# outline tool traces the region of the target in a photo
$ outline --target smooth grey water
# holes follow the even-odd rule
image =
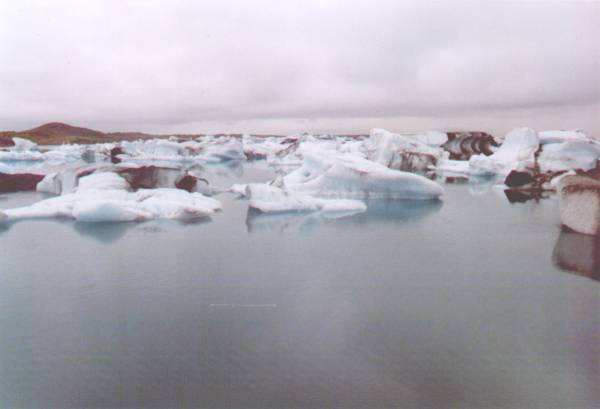
[[[0,408],[460,408],[587,409],[600,407],[600,313],[599,248],[593,238],[560,231],[556,200],[511,204],[495,189],[472,194],[473,186],[447,184],[443,202],[371,202],[367,213],[341,219],[327,219],[313,214],[267,215],[247,211],[247,203],[228,194],[219,195],[225,209],[209,221],[192,223],[157,221],[138,224],[80,224],[65,220],[25,221],[0,227]],[[225,170],[213,178],[223,187],[233,180],[267,180],[271,174],[251,164],[244,169]],[[0,209],[38,199],[37,194],[0,195]]]

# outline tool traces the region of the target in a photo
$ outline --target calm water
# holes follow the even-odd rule
[[[448,184],[443,202],[371,202],[367,213],[343,219],[328,219],[313,215],[265,215],[247,211],[247,202],[222,193],[224,210],[209,221],[190,223],[159,221],[145,223],[89,225],[64,220],[26,221],[0,227],[0,408],[463,408],[584,409],[600,407],[600,250],[593,238],[560,231],[557,204],[554,199],[510,205],[501,191],[473,186]],[[225,187],[233,180],[268,180],[271,173],[254,165],[241,169],[215,169],[211,181]],[[0,209],[39,199],[38,194],[0,195]]]

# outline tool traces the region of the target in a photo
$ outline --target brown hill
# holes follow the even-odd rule
[[[107,133],[87,128],[74,126],[58,122],[53,122],[25,131],[10,131],[0,132],[0,146],[8,146],[12,145],[11,137],[19,137],[29,139],[39,144],[50,144],[48,145],[67,143],[73,143],[84,144],[125,140],[143,139],[148,138],[160,137],[163,135],[153,135],[136,132],[123,132]]]

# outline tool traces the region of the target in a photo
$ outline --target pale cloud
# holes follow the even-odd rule
[[[286,132],[301,130],[365,132],[371,126],[384,125],[395,129],[430,128],[480,128],[501,132],[513,126],[558,127],[583,127],[599,135],[600,68],[600,2],[556,1],[403,2],[391,1],[39,1],[6,0],[0,4],[0,129],[25,128],[54,119],[108,130],[131,129],[198,132],[223,130]]]

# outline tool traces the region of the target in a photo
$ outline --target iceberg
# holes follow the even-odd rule
[[[208,162],[240,161],[245,158],[242,142],[237,138],[220,138],[213,141],[209,144],[204,145],[204,152],[202,155],[203,159]]]
[[[16,137],[12,138],[14,145],[11,150],[16,152],[20,152],[36,150],[38,145],[34,142],[24,138]]]
[[[7,150],[0,151],[0,161],[46,161],[58,164],[81,159],[83,148],[79,145],[63,145],[54,147],[50,149],[47,148],[43,150],[35,143],[27,139],[15,137],[13,139],[14,145]]]
[[[566,131],[564,130],[551,130],[549,131],[540,131],[538,134],[541,144],[561,143],[564,142],[571,141],[588,142],[592,140],[586,136],[586,134],[579,130]]]
[[[557,184],[557,189],[559,196],[559,206],[561,223],[565,226],[576,232],[591,235],[600,235],[600,180],[598,180],[598,175],[572,175],[561,177]]]
[[[406,172],[391,169],[381,164],[350,154],[328,155],[315,150],[311,152],[305,151],[302,166],[280,179],[279,183],[284,190],[320,197],[339,198],[360,198],[427,199],[439,198],[443,193],[443,188],[436,183],[422,176]]]
[[[512,170],[522,170],[529,166],[534,166],[535,154],[539,148],[539,139],[537,133],[533,130],[529,128],[517,128],[507,134],[502,144],[495,153],[489,156],[481,155],[473,155],[469,160],[469,173],[473,175],[499,175],[506,176]]]
[[[162,188],[156,189],[140,189],[135,192],[129,191],[130,185],[124,178],[113,172],[102,172],[80,177],[78,185],[74,192],[41,201],[28,206],[1,211],[6,220],[17,220],[27,218],[67,217],[84,222],[129,221],[140,221],[158,218],[181,219],[187,219],[207,216],[221,209],[221,204],[218,200],[207,197],[197,192],[192,193],[179,189]]]
[[[362,202],[357,200],[339,199],[324,199],[287,191],[275,186],[266,184],[248,184],[246,188],[248,197],[250,198],[249,206],[262,212],[269,213],[296,212],[310,212],[314,211],[331,212],[349,212],[353,214],[357,212],[362,212],[366,210],[366,205]]]
[[[182,169],[171,167],[148,165],[144,165],[137,163],[120,163],[115,165],[107,164],[75,168],[66,168],[61,171],[47,174],[38,184],[36,190],[42,192],[57,194],[71,193],[77,185],[80,178],[91,173],[110,172],[117,174],[125,179],[131,189],[177,188],[193,192],[200,192],[204,194],[211,194],[212,190],[207,180],[199,176],[194,175]]]
[[[367,143],[367,158],[373,161],[392,169],[403,170],[425,170],[430,166],[435,165],[437,161],[445,152],[439,147],[447,141],[447,136],[442,137],[439,133],[429,133],[414,135],[404,135],[390,132],[386,130],[378,128],[373,128],[370,133],[370,137]]]
[[[457,174],[469,174],[470,170],[469,165],[469,161],[459,160],[446,159],[438,162],[438,164],[429,168],[432,170],[445,172]]]
[[[600,146],[587,141],[572,140],[564,142],[548,144],[544,145],[537,159],[538,164],[542,172],[551,171],[557,171],[575,169],[587,170],[595,168],[600,155]]]
[[[198,140],[191,140],[180,142],[173,138],[167,140],[163,139],[151,139],[140,141],[123,141],[120,146],[122,153],[114,154],[115,157],[122,160],[148,162],[210,162],[239,161],[244,158],[242,142],[238,138],[232,137],[212,138],[214,137],[206,137]]]

